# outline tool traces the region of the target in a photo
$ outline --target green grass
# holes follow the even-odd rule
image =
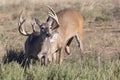
[[[42,66],[37,62],[36,64],[32,65],[30,65],[30,69],[29,67],[25,72],[24,70],[18,63],[14,62],[12,62],[8,64],[3,65],[2,63],[0,66],[0,80],[119,80],[120,78],[120,62],[119,60],[113,61],[106,61],[108,62],[98,64],[98,62],[96,60],[90,59],[89,60],[81,62],[73,62],[75,63],[65,62],[61,64],[63,65],[54,64],[50,64],[47,66]]]

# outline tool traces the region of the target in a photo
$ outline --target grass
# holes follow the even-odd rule
[[[0,79],[3,80],[81,80],[79,79],[84,80],[119,80],[120,76],[120,62],[119,60],[113,61],[108,61],[104,63],[98,64],[98,62],[97,61],[93,59],[90,59],[86,61],[81,63],[79,62],[75,62],[71,63],[69,62],[65,62],[61,65],[57,65],[51,64],[47,66],[42,66],[38,63],[34,65],[31,65],[30,68],[25,71],[24,70],[18,63],[14,62],[11,62],[13,63],[3,65],[2,63],[0,66],[0,71],[1,71],[0,75]]]
[[[29,1],[27,0],[23,3],[18,0],[11,0],[11,2],[8,2],[5,0],[0,2],[0,18],[1,16],[0,23],[0,72],[0,80],[119,80],[120,78],[120,44],[119,46],[120,39],[119,34],[120,36],[120,20],[119,16],[120,7],[118,2],[113,0],[100,1],[98,0],[78,0],[70,1],[72,0],[66,1],[62,0],[57,2],[56,0],[49,1],[45,0],[45,2],[43,1],[36,0],[36,2],[33,0]],[[18,31],[17,23],[20,11],[24,8],[25,8],[25,12],[23,16],[29,20],[33,19],[35,17],[39,18],[42,22],[46,21],[48,10],[47,8],[42,5],[45,4],[49,4],[56,12],[62,9],[67,8],[74,8],[84,16],[85,20],[85,24],[83,41],[84,49],[84,59],[81,63],[80,58],[80,53],[79,49],[75,40],[74,40],[70,46],[71,54],[72,55],[65,55],[65,59],[62,65],[54,64],[50,64],[47,66],[41,66],[38,60],[35,64],[31,64],[29,68],[25,71],[24,72],[24,68],[21,67],[22,60],[23,62],[24,50],[24,43],[26,39],[26,37],[20,35]],[[25,25],[30,33],[29,28],[30,27],[32,26],[28,24]],[[55,1],[54,3],[51,1]]]

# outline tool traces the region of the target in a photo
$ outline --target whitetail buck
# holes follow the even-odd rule
[[[35,58],[36,59],[42,60],[42,57],[45,61],[44,62],[45,66],[47,64],[47,60],[48,58],[46,57],[49,57],[49,54],[46,54],[51,52],[49,52],[50,50],[50,46],[49,33],[49,29],[46,27],[43,28],[43,26],[39,26],[40,28],[40,32],[35,31],[33,23],[32,26],[33,32],[30,34],[29,34],[24,30],[24,26],[22,26],[25,22],[27,20],[22,18],[22,14],[21,12],[18,25],[18,29],[21,34],[28,37],[27,38],[27,39],[25,43],[25,59],[24,57],[25,61],[24,59],[22,66],[26,66],[25,67],[29,65],[31,58]],[[38,23],[38,21],[39,20],[35,19],[36,24],[37,24],[41,24],[40,22]]]
[[[72,9],[65,9],[60,11],[56,13],[54,11],[52,8],[48,7],[49,8],[51,12],[49,12],[48,16],[49,14],[49,16],[46,22],[47,26],[48,28],[49,26],[49,33],[51,34],[50,37],[51,50],[51,54],[53,54],[53,61],[55,61],[56,57],[55,53],[58,51],[59,51],[59,63],[60,65],[63,60],[64,58],[65,49],[67,50],[65,51],[69,53],[69,46],[73,38],[74,37],[75,37],[81,50],[82,53],[83,49],[82,42],[82,37],[84,25],[84,21],[82,16],[76,11]],[[41,26],[41,24],[37,24],[40,26]],[[81,52],[81,56],[82,58],[82,54]]]

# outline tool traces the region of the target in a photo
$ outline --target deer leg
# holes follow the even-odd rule
[[[75,37],[77,41],[78,45],[79,48],[80,46],[81,52],[83,52],[83,46],[82,41],[81,41],[79,36],[77,34]]]
[[[65,50],[66,45],[65,44],[62,48],[61,46],[61,49],[59,53],[59,64],[61,64],[63,62]]]
[[[27,54],[25,54],[24,59],[22,63],[22,68],[23,66],[26,70],[27,67],[29,67],[30,61],[31,60],[29,55]]]
[[[48,63],[48,58],[46,54],[45,56],[43,56],[44,61],[43,62],[43,63],[46,67]]]
[[[74,37],[73,37],[69,39],[66,46],[65,50],[68,55],[70,55],[70,48],[69,47]]]
[[[81,53],[80,57],[81,55],[81,60],[83,60],[83,45],[79,35],[76,35],[75,37],[77,41],[78,45],[78,47],[79,47],[81,52],[79,53]]]
[[[56,63],[56,52],[52,54],[52,62],[55,63]]]
[[[42,55],[42,53],[38,53],[37,57],[38,55],[38,59],[41,63],[41,65],[45,64],[45,56]]]
[[[66,45],[65,50],[65,51],[69,56],[70,54],[70,47]]]

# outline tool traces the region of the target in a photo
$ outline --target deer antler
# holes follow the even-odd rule
[[[20,14],[19,20],[18,23],[18,29],[21,34],[25,36],[26,36],[30,35],[26,32],[28,31],[25,31],[22,27],[23,23],[27,20],[25,19],[22,18],[23,9]]]
[[[57,23],[59,26],[59,23],[58,18],[54,10],[49,6],[47,6],[51,12],[48,12],[48,15],[54,19]]]
[[[35,32],[35,23],[31,23],[33,32]]]

